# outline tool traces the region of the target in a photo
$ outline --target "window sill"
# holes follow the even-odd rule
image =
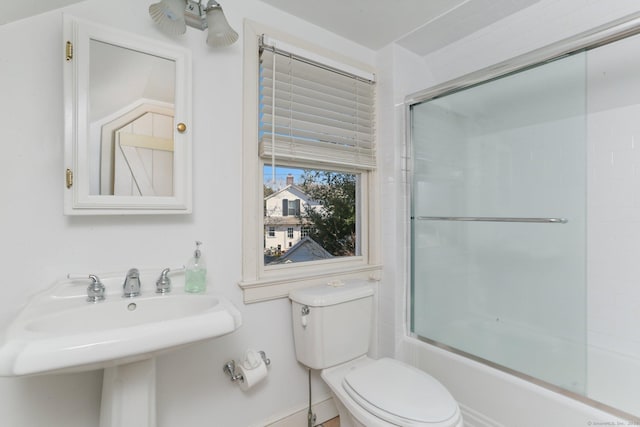
[[[290,290],[324,284],[334,280],[358,279],[369,280],[380,280],[380,273],[382,269],[382,265],[364,265],[364,266],[344,268],[325,271],[312,274],[306,274],[297,276],[291,275],[265,278],[254,281],[243,281],[238,284],[243,291],[243,300],[245,304],[253,303],[288,297]]]

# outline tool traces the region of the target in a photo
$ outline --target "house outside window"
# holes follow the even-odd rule
[[[295,236],[301,236],[301,229],[308,221],[301,212],[308,208],[317,210],[318,204],[307,195],[299,186],[295,184],[293,176],[288,176],[284,188],[277,190],[265,184],[265,192],[264,205],[265,209],[264,222],[268,229],[270,240],[265,240],[264,253],[265,257],[264,261],[265,265],[275,264],[279,259],[273,255],[277,244],[281,244],[286,248],[292,247],[298,243],[300,239]],[[278,169],[278,174],[285,173],[283,169]],[[267,167],[264,173],[268,175]],[[292,171],[288,167],[285,171]],[[280,255],[287,252],[281,252]]]
[[[243,158],[244,172],[243,191],[243,280],[240,284],[247,302],[288,295],[288,276],[297,283],[304,277],[306,286],[333,277],[374,277],[372,271],[380,270],[378,242],[376,216],[371,216],[377,202],[375,143],[375,92],[371,69],[348,58],[330,55],[327,62],[310,49],[314,49],[310,43],[301,43],[278,32],[285,42],[269,38],[270,29],[250,21],[245,27],[245,87],[256,89],[245,91],[245,120],[257,125],[245,127]],[[322,238],[323,229],[336,217],[341,225],[338,239]],[[265,211],[261,223],[255,224],[255,209]],[[272,244],[263,234],[266,226],[268,231]],[[257,242],[265,242],[261,251]],[[340,244],[332,248],[331,240]],[[326,48],[316,48],[326,54]]]

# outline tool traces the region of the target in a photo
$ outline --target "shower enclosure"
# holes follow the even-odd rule
[[[640,68],[640,36],[630,36],[638,31],[638,17],[633,17],[415,95],[409,102],[411,157],[411,333],[416,337],[627,417],[640,416],[640,394],[636,391],[640,373],[640,289],[636,284],[640,267],[640,145]]]

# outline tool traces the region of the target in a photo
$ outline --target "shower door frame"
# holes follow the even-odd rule
[[[405,140],[405,164],[407,200],[405,212],[410,213],[414,195],[412,182],[413,168],[413,159],[411,107],[417,104],[432,100],[482,84],[578,53],[587,51],[636,35],[640,34],[640,11],[587,31],[513,58],[418,92],[408,95],[404,102]],[[631,414],[614,407],[531,376],[428,338],[423,337],[411,332],[412,296],[411,250],[409,246],[412,230],[411,221],[407,214],[406,233],[407,251],[406,262],[406,305],[407,309],[405,322],[406,332],[408,336],[514,376],[624,419],[638,420],[638,415]]]

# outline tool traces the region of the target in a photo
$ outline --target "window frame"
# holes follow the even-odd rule
[[[243,209],[242,280],[238,283],[243,291],[244,303],[250,303],[287,297],[290,291],[297,288],[325,283],[332,281],[357,278],[379,280],[380,270],[379,216],[378,201],[379,196],[377,170],[360,170],[310,162],[277,161],[277,165],[313,169],[324,169],[358,174],[357,208],[359,213],[358,233],[360,238],[360,254],[355,256],[271,266],[264,266],[264,217],[254,212],[262,213],[264,204],[263,185],[263,169],[266,162],[260,158],[258,145],[259,73],[258,49],[260,36],[266,33],[291,45],[358,69],[373,73],[373,67],[315,45],[297,39],[277,30],[246,19],[244,23],[243,130]]]

